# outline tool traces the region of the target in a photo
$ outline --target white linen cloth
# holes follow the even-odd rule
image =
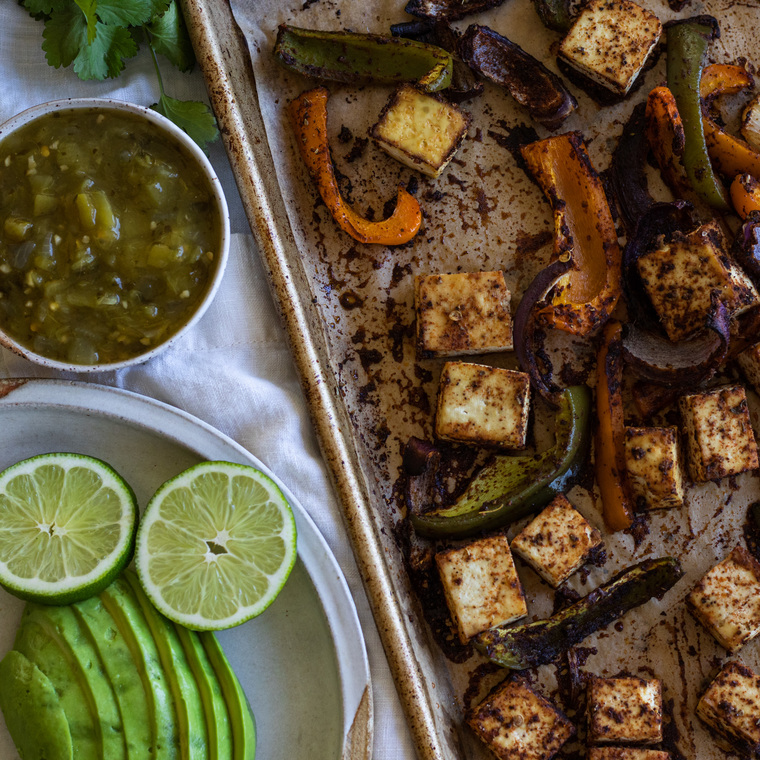
[[[91,374],[65,374],[49,371],[0,348],[0,377],[62,377],[129,389],[179,407],[221,430],[256,455],[286,483],[317,524],[339,562],[356,603],[367,646],[373,683],[375,760],[413,758],[415,754],[340,515],[316,441],[298,379],[221,141],[210,147],[210,158],[221,180],[230,206],[233,236],[228,267],[216,299],[200,322],[165,353],[145,364],[122,371]],[[0,3],[0,79],[4,84],[0,107],[0,122],[35,104],[66,97],[112,97],[148,106],[158,100],[158,86],[147,49],[128,61],[124,72],[115,80],[81,82],[71,69],[54,69],[47,64],[41,47],[43,26],[13,0]],[[208,101],[200,71],[184,76],[162,60],[161,69],[167,93],[173,97]]]

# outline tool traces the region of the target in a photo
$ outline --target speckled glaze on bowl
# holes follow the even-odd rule
[[[178,144],[197,164],[208,181],[220,217],[220,240],[214,268],[204,296],[189,319],[174,333],[151,349],[125,360],[95,364],[75,364],[46,357],[15,340],[0,326],[0,344],[22,357],[37,364],[57,370],[83,373],[116,370],[145,362],[168,348],[191,328],[203,315],[212,301],[219,287],[229,257],[230,228],[228,207],[220,181],[207,157],[200,147],[182,130],[172,122],[157,112],[136,104],[109,98],[71,98],[46,102],[25,110],[0,124],[0,141],[23,126],[43,116],[58,111],[98,109],[122,111],[148,121]]]

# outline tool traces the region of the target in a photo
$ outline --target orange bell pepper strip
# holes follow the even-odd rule
[[[680,160],[685,146],[685,133],[675,98],[670,90],[663,85],[653,89],[649,94],[646,106],[646,131],[649,144],[664,180],[676,197],[682,198],[690,196],[693,192]]]
[[[623,367],[622,344],[622,323],[610,320],[605,327],[602,340],[597,356],[596,377],[596,401],[597,425],[594,441],[595,474],[602,501],[604,521],[608,529],[613,532],[630,527],[633,520],[633,503],[629,489],[625,456],[625,430],[624,413],[621,392]]]
[[[621,254],[616,231],[603,186],[589,159],[582,137],[579,132],[569,132],[524,145],[521,150],[529,170],[543,190],[553,209],[555,230],[554,253],[556,258],[571,257],[574,266],[558,281],[550,304],[537,312],[537,319],[544,324],[580,336],[588,335],[605,323],[614,309],[621,295]]]
[[[390,218],[377,222],[371,221],[356,213],[341,196],[331,159],[327,134],[327,100],[330,92],[322,86],[303,93],[289,104],[288,112],[302,158],[325,204],[340,227],[359,242],[389,245],[401,245],[412,239],[420,228],[422,216],[419,202],[399,184],[396,207]]]
[[[760,212],[760,183],[756,178],[749,174],[740,174],[735,177],[730,187],[730,195],[733,206],[739,216],[744,220],[748,218],[752,211]]]
[[[713,163],[719,172],[731,178],[739,174],[748,173],[755,177],[760,177],[760,153],[756,152],[748,143],[727,133],[712,119],[707,108],[703,106],[703,124],[708,152]],[[737,93],[753,84],[753,77],[741,66],[718,64],[707,67],[704,71],[700,83],[700,94],[706,105],[720,95]]]

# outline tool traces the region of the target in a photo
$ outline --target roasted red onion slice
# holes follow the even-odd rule
[[[436,476],[441,458],[440,451],[432,444],[426,441],[415,437],[411,437],[404,448],[403,459],[403,469],[407,476],[405,499],[407,508],[410,513],[421,513],[433,507],[436,488]]]

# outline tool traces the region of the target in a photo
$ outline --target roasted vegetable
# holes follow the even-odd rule
[[[460,40],[460,55],[469,66],[493,83],[506,89],[515,100],[526,109],[532,118],[550,130],[555,130],[577,108],[577,102],[564,86],[561,80],[541,63],[511,41],[485,26],[470,25]]]
[[[455,20],[496,7],[502,4],[505,0],[410,0],[404,8],[408,14],[422,18],[433,19]]]
[[[450,84],[453,64],[451,55],[443,49],[413,40],[343,31],[335,32],[305,29],[283,24],[279,27],[274,50],[275,57],[285,68],[312,78],[350,83],[369,81],[384,83],[416,82],[425,91],[443,90]]]
[[[419,229],[421,222],[421,213],[419,202],[399,185],[396,207],[393,213],[388,219],[378,222],[372,222],[360,216],[348,206],[341,196],[331,159],[327,135],[327,112],[326,105],[329,94],[326,88],[320,87],[304,92],[289,104],[289,117],[296,136],[299,150],[325,204],[340,227],[355,239],[363,243],[373,243],[389,245],[400,245],[412,239]]]
[[[685,141],[682,163],[691,186],[700,198],[714,208],[725,210],[729,208],[725,192],[713,170],[708,153],[700,99],[700,82],[709,43],[719,36],[717,21],[710,16],[701,16],[672,23],[667,29],[667,70],[668,86],[674,97],[683,123]]]
[[[665,557],[644,561],[625,570],[578,601],[549,618],[525,624],[493,628],[477,635],[473,640],[476,649],[501,667],[519,670],[551,662],[560,654],[581,642],[591,634],[656,596],[663,595],[684,575],[676,558]]]
[[[749,174],[737,174],[730,186],[730,194],[732,203],[737,214],[743,219],[747,219],[752,211],[756,211],[760,212],[760,183],[756,178]]]
[[[646,106],[646,126],[648,142],[665,182],[677,198],[682,198],[692,193],[691,186],[685,174],[681,160],[685,145],[685,135],[682,121],[673,94],[667,87],[662,86],[653,89],[649,94]]]
[[[622,394],[623,361],[622,352],[622,324],[612,320],[606,326],[597,356],[596,379],[596,400],[597,428],[594,440],[594,458],[596,479],[601,496],[604,520],[608,529],[614,532],[631,526],[633,517],[633,502],[628,482],[625,455],[625,427]]]
[[[732,254],[735,261],[748,275],[756,287],[760,287],[760,211],[751,211],[735,238],[732,248]]]
[[[464,537],[490,529],[502,527],[546,505],[554,496],[567,490],[585,460],[589,437],[590,393],[586,386],[574,386],[563,391],[555,418],[555,446],[537,455],[521,456],[497,455],[476,474],[463,493],[452,506],[423,512],[418,505],[410,504],[410,521],[419,534],[431,537]]]
[[[565,33],[568,32],[573,22],[569,0],[533,0],[534,6],[543,25],[554,31]]]
[[[554,254],[557,259],[570,255],[574,266],[557,286],[550,305],[538,313],[539,319],[558,329],[579,335],[588,335],[603,325],[615,307],[621,294],[621,255],[615,227],[601,180],[591,164],[580,133],[570,132],[528,144],[521,151],[529,170],[543,190],[553,209],[555,228]]]

